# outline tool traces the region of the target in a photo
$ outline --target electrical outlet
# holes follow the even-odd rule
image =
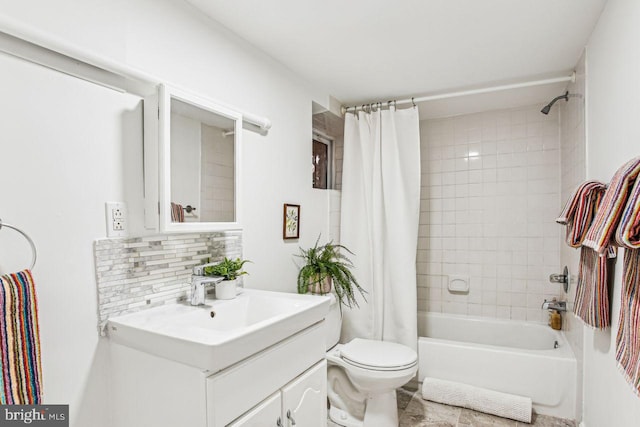
[[[126,224],[127,226],[127,213],[126,204],[122,202],[106,202],[105,205],[106,227],[107,231],[107,237],[126,237],[128,234]]]
[[[119,207],[112,209],[112,217],[114,221],[119,219],[123,219],[124,214],[122,209]]]

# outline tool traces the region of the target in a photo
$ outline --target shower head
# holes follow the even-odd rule
[[[559,96],[555,98],[541,110],[541,113],[548,115],[554,103],[561,99],[565,99],[568,103],[569,96],[569,92],[568,91],[563,95]]]

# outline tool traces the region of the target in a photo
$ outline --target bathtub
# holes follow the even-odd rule
[[[577,366],[575,357],[563,334],[543,324],[537,323],[423,312],[418,312],[418,322],[419,382],[428,377],[458,382],[512,394],[531,397],[536,413],[571,419],[575,419]]]

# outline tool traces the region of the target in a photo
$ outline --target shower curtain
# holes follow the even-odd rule
[[[357,337],[402,343],[416,350],[417,344],[416,256],[420,202],[420,150],[418,109],[414,108],[399,110],[392,109],[346,115],[345,122],[340,242],[353,252],[354,273],[360,285],[367,291],[366,300],[357,308],[344,310],[342,337],[345,342]]]

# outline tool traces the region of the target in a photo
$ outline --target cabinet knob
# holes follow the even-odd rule
[[[276,425],[278,426],[276,427],[283,427],[282,421],[280,417],[278,417]]]
[[[292,426],[296,425],[296,423],[294,419],[291,415],[291,411],[289,409],[286,414],[289,421],[290,421],[290,425]]]

